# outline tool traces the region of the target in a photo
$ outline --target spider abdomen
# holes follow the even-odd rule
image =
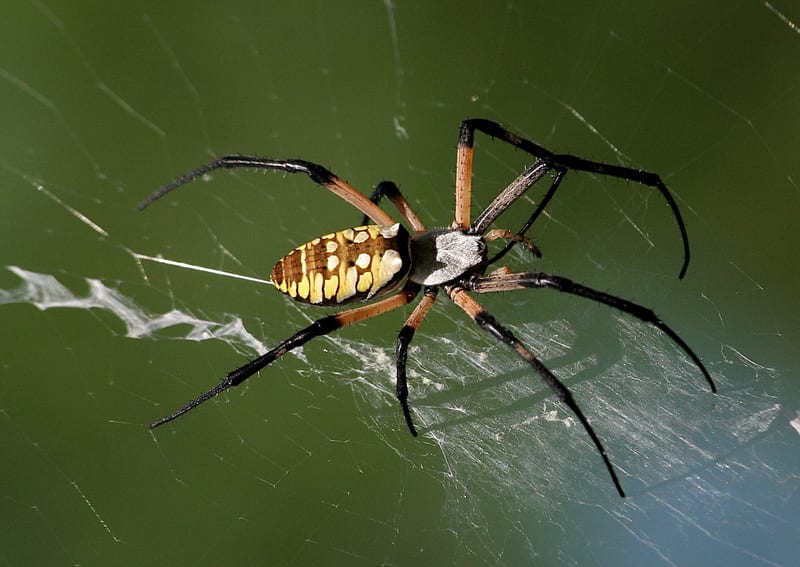
[[[393,290],[405,280],[410,265],[409,244],[409,234],[403,226],[398,223],[390,226],[369,225],[356,227],[318,237],[292,251],[276,263],[269,277],[276,288],[296,300],[317,305],[335,305],[368,300]]]

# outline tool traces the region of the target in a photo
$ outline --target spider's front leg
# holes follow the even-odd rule
[[[567,170],[582,171],[636,182],[654,189],[660,193],[670,208],[679,230],[682,241],[684,258],[678,277],[683,278],[687,270],[690,258],[690,250],[686,227],[676,201],[659,175],[647,171],[594,161],[568,154],[556,154],[533,142],[509,131],[499,124],[485,119],[467,119],[462,122],[459,137],[456,183],[456,220],[454,227],[468,228],[469,224],[473,146],[476,130],[509,144],[536,157],[539,161],[527,169],[483,212],[476,219],[470,228],[474,233],[480,233],[487,228],[492,221],[517,199],[539,178],[551,169],[556,170],[556,177],[551,187],[520,234],[524,233],[553,195]]]

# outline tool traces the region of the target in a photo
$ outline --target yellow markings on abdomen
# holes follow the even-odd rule
[[[299,301],[321,305],[333,305],[368,300],[394,289],[405,279],[410,267],[408,232],[398,223],[390,226],[369,225],[351,228],[317,238],[297,248],[278,261],[270,274],[270,278],[277,289]]]

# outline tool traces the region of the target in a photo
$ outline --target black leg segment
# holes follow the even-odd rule
[[[320,319],[290,337],[271,350],[242,366],[228,373],[222,381],[213,388],[193,400],[182,408],[150,424],[151,429],[172,421],[225,390],[240,384],[265,367],[291,350],[301,346],[312,339],[330,333],[343,325],[335,315]]]
[[[560,400],[571,410],[581,423],[600,454],[611,478],[620,496],[625,496],[617,475],[604,447],[587,419],[575,401],[571,392],[562,382],[507,329],[468,295],[463,288],[453,286],[447,288],[448,294],[480,327],[515,351],[534,371]]]
[[[536,157],[550,167],[559,170],[570,170],[582,171],[619,178],[625,180],[637,182],[655,189],[662,195],[670,208],[678,226],[682,241],[684,258],[679,274],[679,278],[683,278],[688,267],[690,256],[689,242],[686,227],[676,202],[661,178],[657,174],[641,170],[587,160],[579,157],[567,154],[556,154],[538,145],[507,130],[497,123],[484,119],[467,119],[462,124],[460,140],[465,138],[464,130],[472,132],[472,136],[467,136],[470,140],[476,130],[507,143]]]
[[[559,291],[586,298],[615,308],[629,314],[646,323],[653,325],[665,334],[689,357],[702,373],[712,392],[717,392],[716,386],[701,359],[677,333],[665,323],[650,309],[633,302],[577,283],[564,277],[538,272],[495,274],[473,278],[467,285],[467,289],[480,293],[507,291],[528,288],[551,288]]]

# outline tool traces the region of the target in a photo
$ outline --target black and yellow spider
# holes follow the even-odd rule
[[[289,351],[340,328],[382,314],[411,302],[421,290],[423,295],[399,333],[396,349],[396,395],[411,434],[417,436],[409,408],[406,369],[408,346],[441,290],[483,329],[515,351],[577,417],[596,446],[621,497],[625,495],[605,449],[567,387],[505,327],[486,311],[470,294],[534,288],[550,288],[612,306],[660,329],[694,362],[714,393],[716,388],[708,370],[690,347],[650,309],[625,299],[584,286],[563,277],[539,272],[512,273],[507,267],[485,273],[517,243],[522,243],[538,255],[538,250],[524,235],[556,192],[568,170],[584,171],[638,182],[658,190],[672,210],[683,241],[683,261],[678,278],[684,277],[690,259],[687,233],[677,204],[658,174],[583,159],[572,155],[553,153],[485,119],[468,119],[461,123],[457,153],[454,221],[449,228],[427,229],[394,183],[383,180],[369,198],[322,166],[303,160],[277,160],[253,156],[229,155],[208,163],[168,184],[139,204],[140,210],[176,188],[215,169],[250,168],[305,174],[355,207],[375,223],[321,236],[295,249],[276,263],[270,278],[278,289],[298,301],[325,306],[376,301],[321,318],[288,338],[266,353],[227,374],[220,383],[179,410],[151,424],[151,429],[169,422],[229,388],[236,386]],[[470,221],[471,179],[475,130],[505,142],[534,156],[538,160],[512,181],[474,221]],[[496,219],[541,178],[553,171],[551,186],[524,225],[515,233],[501,229],[489,229]],[[408,228],[398,223],[377,205],[384,196],[394,204]],[[508,242],[495,256],[488,257],[487,242],[500,238]]]

